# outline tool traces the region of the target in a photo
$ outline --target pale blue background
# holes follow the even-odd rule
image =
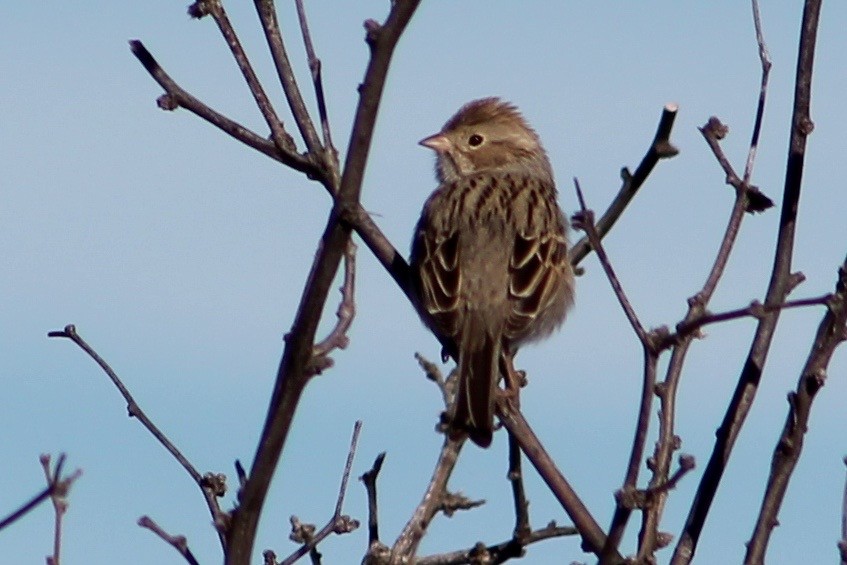
[[[69,467],[85,470],[72,492],[64,534],[64,563],[182,563],[174,550],[134,523],[148,513],[170,532],[185,534],[202,563],[219,563],[219,550],[202,497],[183,471],[137,422],[127,419],[123,401],[98,368],[68,341],[48,340],[45,333],[71,322],[116,369],[147,412],[199,468],[233,474],[232,460],[251,461],[282,347],[329,204],[324,190],[228,138],[186,112],[164,113],[153,103],[161,91],[128,51],[127,39],[140,38],[177,82],[212,106],[264,134],[267,130],[212,20],[189,21],[182,2],[4,2],[0,8],[0,343],[0,515],[44,486],[37,455],[67,451]],[[529,3],[425,1],[396,51],[364,184],[364,203],[393,242],[404,251],[423,199],[434,186],[431,155],[415,142],[436,130],[462,103],[479,96],[500,95],[516,102],[541,135],[555,165],[565,210],[576,209],[570,179],[579,176],[591,206],[602,211],[619,186],[619,168],[639,163],[665,103],[681,104],[673,139],[682,155],[660,165],[606,243],[637,312],[648,327],[676,322],[685,311],[685,299],[701,286],[727,218],[733,195],[696,128],[715,114],[732,128],[723,147],[742,171],[758,90],[760,70],[747,2]],[[369,468],[378,451],[388,451],[380,482],[381,537],[390,544],[419,500],[442,438],[433,433],[441,398],[412,360],[416,350],[435,360],[439,349],[388,276],[361,246],[357,310],[349,350],[335,354],[336,368],[314,380],[306,392],[266,508],[257,547],[286,555],[296,547],[287,540],[289,514],[322,525],[332,511],[354,420],[365,421],[353,478]],[[578,284],[578,303],[562,333],[518,357],[532,382],[522,397],[526,415],[602,526],[608,525],[628,454],[640,381],[640,349],[593,257]],[[809,278],[794,297],[828,292],[847,249],[844,71],[846,5],[832,0],[824,5],[813,92],[814,133],[810,138],[794,266]],[[699,563],[738,563],[750,536],[787,402],[822,311],[818,308],[784,313],[758,397],[710,516],[696,557]],[[845,357],[840,351],[815,405],[804,455],[791,484],[768,557],[769,564],[836,563],[844,479]],[[678,434],[699,465],[670,498],[662,528],[677,536],[755,327],[748,319],[708,329],[708,339],[693,346],[679,395]],[[308,2],[338,148],[344,150],[367,54],[361,21],[385,16],[387,1]],[[513,526],[503,435],[488,452],[468,447],[450,487],[489,502],[480,510],[434,521],[422,554],[506,540]],[[763,19],[774,66],[755,183],[779,203],[786,155],[801,2],[764,2]],[[779,210],[747,218],[713,309],[734,309],[764,296]],[[52,510],[45,505],[0,535],[0,563],[43,563],[52,541]],[[251,2],[230,1],[229,13],[282,115],[287,117]],[[534,526],[569,520],[532,470],[527,475]],[[572,537],[531,546],[525,564],[590,560]],[[358,563],[366,547],[365,527],[321,544],[326,563]],[[305,71],[293,7],[283,1],[280,14],[298,70]],[[364,488],[352,479],[344,511],[366,521]],[[338,294],[333,290],[324,327],[332,324]],[[300,80],[312,100],[306,73]]]

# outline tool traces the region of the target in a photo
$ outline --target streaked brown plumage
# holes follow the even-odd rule
[[[427,200],[413,237],[411,262],[421,316],[430,329],[455,341],[460,383],[450,428],[453,436],[467,435],[483,448],[492,443],[494,395],[497,386],[501,352],[513,355],[521,344],[550,335],[563,321],[574,297],[573,274],[567,255],[567,221],[558,206],[551,166],[539,139],[515,107],[494,97],[468,102],[445,125],[440,132],[420,142],[436,152],[436,175],[440,184]]]

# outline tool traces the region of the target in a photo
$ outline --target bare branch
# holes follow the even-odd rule
[[[137,419],[179,463],[191,477],[194,482],[200,487],[214,522],[218,527],[218,535],[222,548],[226,547],[225,537],[220,526],[228,522],[226,515],[221,509],[217,498],[222,495],[219,487],[213,488],[181,452],[152,421],[141,408],[120,378],[110,366],[77,332],[75,326],[71,324],[61,330],[49,332],[47,337],[59,337],[71,340],[100,366],[124,398],[127,404],[128,415]]]
[[[713,116],[708,121],[700,130],[706,141],[726,175],[726,183],[734,187],[736,191],[746,196],[745,209],[748,213],[761,212],[773,206],[773,201],[759,190],[758,188],[739,178],[720,146],[719,141],[728,134],[729,128],[721,122],[718,118]],[[751,156],[748,155],[748,166],[752,168]],[[755,149],[751,144],[751,152],[754,157]],[[753,142],[757,142],[758,133],[756,132]],[[755,127],[761,127],[758,122]]]
[[[338,534],[349,533],[359,527],[359,522],[341,513],[362,424],[361,420],[355,423],[352,438],[345,465],[340,488],[333,515],[324,527],[316,533],[314,525],[302,524],[295,516],[291,516],[292,529],[291,540],[304,544],[282,561],[279,565],[291,565],[309,552],[313,560],[320,559],[317,549],[318,544],[331,534]]]
[[[311,364],[315,333],[324,308],[330,287],[349,240],[350,226],[338,220],[346,213],[360,207],[359,200],[363,176],[389,63],[398,40],[417,7],[420,0],[407,0],[394,3],[383,26],[368,24],[366,39],[371,49],[371,57],[360,92],[360,97],[339,189],[322,237],[320,248],[313,263],[279,368],[267,416],[248,480],[242,491],[241,504],[234,513],[226,560],[227,565],[241,565],[249,562],[258,522],[268,489],[287,438],[293,416],[303,391],[313,374]]]
[[[835,293],[829,302],[829,309],[820,324],[805,365],[801,372],[795,392],[788,395],[789,408],[784,427],[774,452],[766,490],[753,534],[747,546],[746,564],[764,563],[766,550],[772,530],[778,523],[778,513],[785,496],[792,473],[801,454],[813,402],[817,392],[824,386],[829,363],[836,348],[847,339],[847,258],[840,268]]]
[[[574,216],[573,221],[574,227],[585,231],[591,246],[595,251],[619,302],[630,324],[645,348],[653,348],[650,337],[640,322],[619,281],[608,257],[602,245],[600,235],[595,226],[593,211],[587,208],[579,183],[578,178],[573,178],[580,207],[580,212]]]
[[[530,461],[574,523],[582,539],[582,550],[599,555],[606,541],[606,536],[584,504],[559,470],[522,415],[511,403],[511,399],[506,395],[499,395],[496,404],[497,414],[503,424],[520,445],[521,449]]]
[[[129,41],[131,50],[155,81],[165,90],[166,94],[158,100],[158,104],[162,109],[171,110],[182,107],[215,126],[234,138],[264,154],[296,170],[317,178],[320,176],[320,169],[308,159],[293,150],[283,150],[267,139],[212,109],[184,90],[163,70],[140,40]]]
[[[349,343],[347,333],[352,324],[356,313],[355,298],[356,246],[350,239],[344,255],[344,279],[341,289],[342,298],[336,314],[338,319],[336,326],[326,338],[314,346],[312,365],[324,369],[332,366],[332,360],[328,355],[335,349],[345,349]]]
[[[527,533],[521,540],[512,539],[496,545],[486,546],[480,542],[471,549],[424,557],[417,560],[415,565],[457,565],[483,563],[499,564],[514,558],[524,557],[526,546],[545,540],[560,537],[578,535],[577,529],[572,527],[557,527],[554,521],[544,528]]]
[[[302,0],[296,0],[296,7],[311,75],[315,92],[322,129],[324,146],[333,153],[336,158],[335,151],[331,137],[328,115],[324,93],[321,72],[322,65],[320,59],[316,56]]]
[[[695,468],[695,458],[690,455],[682,454],[679,458],[679,467],[675,473],[663,484],[647,490],[646,493],[648,498],[656,495],[657,494],[664,493],[675,488],[679,481],[689,472]]]
[[[78,469],[65,478],[61,477],[62,471],[66,457],[64,453],[61,453],[54,469],[50,468],[51,458],[49,454],[42,454],[39,459],[48,485],[51,491],[50,497],[54,510],[54,538],[52,555],[47,557],[47,565],[60,565],[63,518],[68,506],[67,497],[70,486],[81,476],[82,471]]]
[[[683,338],[696,334],[703,326],[749,317],[760,319],[768,312],[820,305],[827,306],[832,297],[831,293],[820,296],[788,301],[778,304],[762,304],[758,301],[754,301],[747,307],[714,314],[706,312],[699,317],[688,321],[678,323],[676,333],[669,334],[663,337],[659,346],[660,350],[679,343]]]
[[[486,500],[477,500],[471,499],[460,492],[455,492],[445,491],[441,499],[438,510],[448,517],[452,517],[457,511],[464,510],[471,510],[485,504]]]
[[[646,180],[659,160],[674,157],[679,150],[670,143],[670,136],[678,109],[677,104],[667,104],[664,108],[655,136],[651,144],[633,175],[626,167],[621,170],[623,184],[607,210],[597,223],[597,231],[601,239],[608,233]],[[571,249],[569,254],[572,263],[575,267],[592,251],[587,236],[579,240]]]
[[[512,487],[514,508],[515,512],[515,525],[512,537],[519,540],[523,539],[531,533],[531,528],[529,516],[529,502],[526,497],[523,480],[522,466],[520,446],[517,440],[509,433],[509,461],[508,478]]]
[[[33,497],[0,521],[0,531],[14,523],[35,508],[44,501],[50,497],[58,485],[51,483],[40,492]]]
[[[616,508],[609,530],[609,534],[600,555],[600,564],[614,563],[619,546],[625,532],[626,526],[634,506],[623,502],[636,491],[639,471],[642,464],[649,428],[653,397],[655,392],[656,375],[658,359],[658,353],[643,347],[644,361],[642,386],[638,417],[631,451],[623,486],[615,495],[616,501]]]
[[[56,485],[49,485],[33,497],[0,521],[0,531],[12,524],[35,508],[44,501],[50,497]]]
[[[368,522],[369,542],[369,546],[379,542],[377,490],[377,480],[386,456],[386,452],[381,452],[376,458],[370,470],[363,474],[360,478],[366,489],[368,501],[368,510],[369,518]]]
[[[428,379],[436,384],[442,395],[445,410],[448,412],[452,404],[458,379],[456,370],[452,371],[446,380],[437,365],[433,363],[416,351],[415,358]]]
[[[176,549],[180,555],[182,555],[186,562],[192,565],[200,565],[188,546],[186,537],[181,535],[171,535],[164,531],[153,519],[148,516],[143,516],[137,521],[138,525],[151,531],[164,541]]]
[[[656,336],[658,349],[673,345],[673,350],[664,381],[656,389],[660,402],[659,439],[651,461],[653,474],[649,488],[658,489],[669,480],[669,472],[672,455],[679,447],[679,439],[674,432],[676,397],[684,363],[699,321],[707,317],[706,309],[724,273],[746,212],[764,207],[770,200],[740,181],[718,143],[728,132],[717,118],[713,118],[700,130],[727,175],[727,181],[736,188],[733,207],[713,264],[701,290],[688,299],[688,310],[684,319],[677,325],[678,329],[693,328],[692,332],[679,332],[673,337],[666,332]],[[639,537],[639,557],[645,559],[662,545],[658,526],[666,498],[665,491],[659,491],[656,501],[644,510],[644,519]]]
[[[390,553],[392,561],[410,558],[415,555],[420,542],[425,534],[430,523],[442,506],[442,501],[447,491],[447,483],[456,463],[460,451],[464,443],[464,439],[454,441],[446,435],[430,481],[420,503],[393,545]]]
[[[275,5],[273,0],[254,0],[255,5],[282,88],[299,130],[304,140],[309,153],[317,156],[323,152],[313,123],[304,102],[284,45],[277,18]]]
[[[296,152],[296,145],[292,137],[288,134],[264,90],[251,64],[220,0],[198,0],[189,9],[189,14],[211,15],[225,40],[251,92],[258,107],[270,129],[272,138],[276,146],[283,152]]]
[[[791,262],[802,181],[806,142],[814,126],[809,113],[814,56],[821,1],[817,0],[806,0],[804,8],[795,83],[794,109],[777,243],[772,274],[765,300],[766,304],[783,303],[792,286]],[[760,320],[746,361],[731,401],[717,434],[717,440],[705,469],[683,531],[672,559],[672,565],[688,564],[693,557],[699,536],[733,447],[753,403],[779,315],[779,310],[769,313]]]
[[[69,475],[62,478],[62,473],[66,457],[63,452],[59,457],[54,470],[50,469],[51,456],[43,453],[39,458],[47,483],[47,487],[0,521],[0,531],[14,523],[38,506],[43,501],[50,498],[54,508],[54,539],[52,555],[47,557],[47,565],[59,565],[61,549],[62,519],[67,507],[67,496],[72,484],[81,476],[82,472],[79,468]]]
[[[763,34],[758,2],[757,0],[752,0],[753,17],[760,61],[762,67],[760,91],[758,100],[757,111],[745,168],[743,179],[744,184],[749,185],[752,175],[763,118],[770,70],[772,65]]]

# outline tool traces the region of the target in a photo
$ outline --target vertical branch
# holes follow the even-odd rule
[[[296,0],[296,7],[311,75],[314,87],[323,136],[323,142],[325,147],[335,153],[335,150],[332,142],[327,109],[324,93],[321,73],[322,65],[320,59],[316,56],[302,0]]]
[[[386,452],[381,452],[375,459],[371,469],[362,475],[360,479],[365,486],[368,500],[368,533],[369,547],[379,542],[378,498],[377,495],[377,480],[386,456]]]
[[[651,173],[657,163],[662,159],[670,158],[678,154],[678,149],[670,143],[670,136],[678,109],[677,104],[667,104],[664,108],[653,141],[636,169],[635,173],[631,173],[627,168],[623,168],[621,172],[623,183],[608,209],[597,222],[597,230],[601,239],[608,233]],[[586,235],[571,247],[569,254],[572,264],[576,265],[584,259],[592,249]]]
[[[757,151],[764,111],[770,70],[772,65],[763,34],[758,1],[752,0],[752,5],[754,24],[760,61],[762,69],[760,89],[756,117],[746,164],[743,177],[743,183],[749,184],[751,177]]]
[[[227,565],[246,565],[250,562],[257,525],[269,486],[287,438],[292,420],[304,388],[313,374],[311,365],[315,334],[332,281],[337,271],[350,235],[350,226],[338,221],[344,210],[354,210],[358,207],[362,181],[379,104],[392,54],[399,38],[418,6],[419,0],[407,0],[394,3],[384,25],[370,21],[366,23],[368,43],[371,49],[371,57],[360,92],[360,97],[340,186],[334,206],[326,225],[319,250],[314,260],[280,364],[267,416],[250,473],[241,494],[240,506],[234,511],[228,538]]]
[[[814,126],[809,113],[815,45],[821,4],[821,0],[806,0],[803,13],[796,75],[790,144],[787,161],[781,214],[772,274],[765,300],[765,305],[783,302],[798,279],[791,274],[791,266],[798,208],[802,182],[806,142]],[[733,447],[753,403],[780,312],[777,308],[760,318],[752,344],[725,416],[716,434],[717,438],[709,461],[705,469],[672,561],[674,565],[688,564],[693,557],[698,540]]]
[[[100,366],[126,401],[128,415],[137,419],[175,459],[184,469],[201,490],[205,499],[212,518],[216,526],[217,532],[222,549],[226,548],[226,539],[220,527],[227,521],[226,514],[221,510],[218,500],[226,491],[225,480],[220,480],[212,473],[201,475],[197,469],[147,415],[132,395],[129,390],[114,370],[80,335],[73,324],[69,324],[62,330],[49,332],[47,337],[61,337],[71,340]]]
[[[747,545],[745,564],[756,565],[764,563],[765,554],[772,530],[778,523],[777,517],[793,471],[801,454],[813,401],[817,393],[824,384],[828,365],[837,346],[847,339],[847,258],[840,268],[836,291],[829,303],[829,309],[820,324],[806,363],[802,371],[795,391],[789,394],[789,410],[783,430],[774,452],[767,486],[753,534]]]
[[[60,455],[54,469],[51,471],[50,466],[51,458],[49,454],[40,455],[40,461],[48,486],[51,490],[50,497],[54,510],[54,535],[52,555],[46,558],[47,565],[60,565],[63,517],[67,510],[67,494],[71,485],[81,474],[81,470],[77,470],[66,478],[61,478],[63,468],[65,460],[65,454]]]
[[[509,447],[509,461],[508,478],[511,484],[513,493],[513,500],[515,512],[515,526],[513,534],[514,538],[520,540],[525,539],[531,532],[531,527],[529,517],[529,502],[526,497],[523,480],[521,453],[519,444],[515,437],[510,434],[508,437]]]
[[[391,550],[391,563],[402,563],[404,559],[411,559],[416,553],[419,545],[426,532],[429,525],[441,506],[447,489],[447,483],[454,468],[465,439],[452,441],[446,434],[432,477],[420,503],[396,540]]]
[[[196,17],[201,17],[207,13],[211,15],[228,45],[245,80],[272,134],[274,143],[282,150],[292,150],[295,145],[293,139],[285,130],[281,121],[275,111],[248,58],[220,0],[199,0],[189,8],[189,14]]]
[[[655,393],[656,375],[658,356],[656,352],[644,347],[644,362],[642,388],[635,434],[623,486],[615,495],[617,505],[615,511],[606,541],[600,556],[600,564],[613,563],[628,521],[634,507],[632,503],[633,496],[637,494],[638,472],[643,460],[650,420],[652,404],[652,398]]]
[[[659,436],[652,460],[653,475],[648,488],[659,489],[668,481],[673,454],[678,447],[678,441],[675,431],[676,397],[684,363],[694,335],[686,334],[673,348],[665,377],[657,389],[660,407]],[[746,185],[739,185],[727,225],[713,264],[701,289],[688,300],[689,308],[684,319],[678,324],[678,328],[695,323],[705,315],[707,307],[724,272],[739,232],[745,213],[749,208],[750,200]],[[668,494],[668,490],[661,490],[644,512],[644,518],[639,536],[639,555],[644,558],[655,550],[658,533],[658,526]],[[717,134],[713,131],[714,121],[710,121],[701,131],[720,162],[731,172],[731,168],[717,143]]]
[[[504,426],[519,444],[522,450],[560,503],[573,522],[581,537],[583,550],[599,555],[606,542],[605,534],[587,508],[566,479],[559,470],[530,427],[519,410],[518,411],[505,396],[498,399],[496,406],[496,413]]]
[[[655,389],[656,369],[659,353],[657,344],[661,337],[658,331],[647,332],[639,320],[625,293],[603,248],[601,238],[594,223],[593,212],[587,208],[578,180],[574,179],[575,187],[581,211],[574,217],[574,226],[583,229],[602,266],[623,310],[642,346],[644,354],[644,375],[638,420],[623,488],[616,495],[617,505],[610,529],[599,555],[601,564],[616,563],[618,558],[618,548],[633,507],[632,502],[636,493],[636,484],[646,442],[653,396]]]
[[[281,34],[277,18],[275,5],[273,0],[254,0],[255,5],[282,88],[299,130],[310,154],[316,155],[320,153],[321,147],[315,128],[304,102],[293,71]]]

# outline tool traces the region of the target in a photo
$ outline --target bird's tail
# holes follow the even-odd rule
[[[459,349],[458,369],[459,373],[459,383],[452,425],[454,429],[451,438],[467,433],[472,441],[482,447],[488,447],[492,441],[494,420],[494,396],[498,379],[500,348],[500,332],[487,327],[483,317],[479,312],[469,311],[466,315],[461,333],[462,339]]]

